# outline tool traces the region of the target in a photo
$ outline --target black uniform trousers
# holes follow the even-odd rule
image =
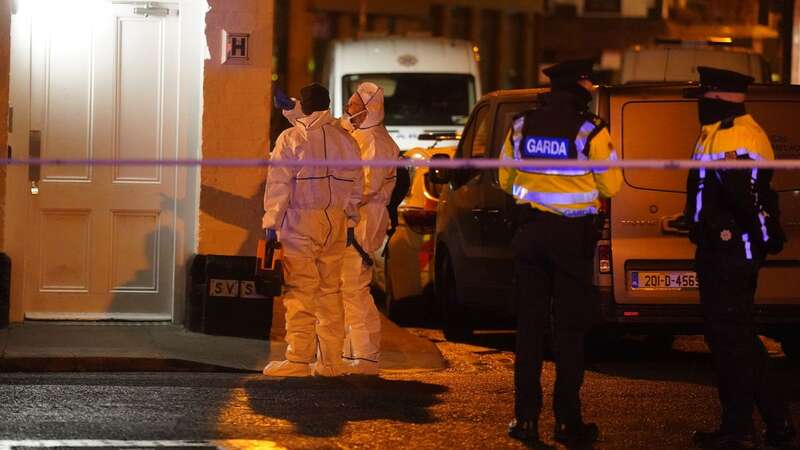
[[[595,291],[593,285],[593,259],[596,236],[594,217],[568,218],[548,213],[539,212],[529,207],[519,207],[517,228],[513,241],[517,282],[517,313],[518,317],[515,370],[515,413],[518,420],[538,420],[542,406],[542,388],[540,379],[546,331],[552,329],[555,349],[556,377],[553,405],[557,422],[572,425],[581,422],[580,390],[583,383],[584,365],[584,336],[591,324],[594,308]]]
[[[755,320],[754,301],[761,258],[755,250],[754,259],[746,260],[742,245],[729,249],[716,249],[698,248],[696,255],[696,266],[700,287],[700,295],[705,324],[705,340],[711,351],[714,369],[717,377],[719,397],[722,409],[721,431],[750,434],[754,429],[752,415],[755,404],[768,427],[782,428],[788,416],[788,406],[781,398],[774,381],[769,376],[768,366],[769,358],[764,346],[759,337]]]

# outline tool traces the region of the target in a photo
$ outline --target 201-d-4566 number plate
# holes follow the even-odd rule
[[[687,271],[631,271],[629,274],[629,286],[631,290],[691,290],[699,288],[699,283],[695,272]]]

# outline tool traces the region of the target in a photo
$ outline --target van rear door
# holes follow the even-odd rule
[[[653,314],[674,315],[682,306],[700,303],[693,268],[694,248],[685,233],[685,228],[676,222],[684,209],[686,171],[660,170],[625,170],[623,190],[613,200],[611,225],[614,295],[617,305],[642,305]],[[689,159],[699,133],[696,102],[682,98],[683,85],[662,87],[624,87],[611,90],[609,101],[612,135],[623,159]],[[800,305],[800,182],[800,171],[778,171],[775,176],[772,187],[780,193],[782,219],[789,241],[781,254],[771,258],[760,274],[757,302],[764,305]],[[793,121],[800,113],[800,89],[790,87],[762,86],[751,89],[747,109],[768,133],[778,159],[800,159],[800,129]],[[672,310],[659,307],[677,306]]]

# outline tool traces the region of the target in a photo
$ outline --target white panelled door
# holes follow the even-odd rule
[[[159,8],[142,11],[146,4],[105,0],[28,0],[28,8],[19,13],[28,15],[30,22],[30,157],[126,160],[139,158],[176,159],[177,153],[178,38],[179,28],[176,5],[158,4]],[[174,229],[175,167],[119,166],[46,166],[30,172],[30,178],[38,184],[38,194],[29,194],[24,270],[24,310],[27,318],[168,320],[172,317],[175,260]]]

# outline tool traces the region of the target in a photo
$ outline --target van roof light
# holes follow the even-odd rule
[[[475,61],[479,63],[480,61],[480,50],[479,46],[475,45],[472,48],[474,59]]]
[[[709,45],[732,45],[734,40],[730,37],[712,36],[713,37],[709,37],[707,41]]]

